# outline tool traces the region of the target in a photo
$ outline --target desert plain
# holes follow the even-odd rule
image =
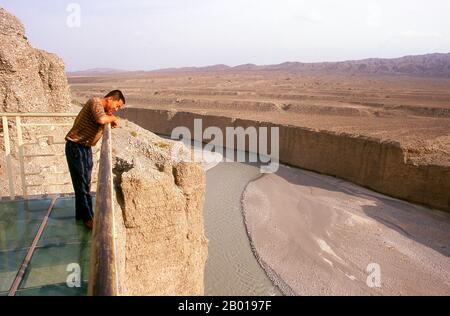
[[[359,74],[303,74],[284,72],[252,71],[203,71],[186,72],[180,71],[152,72],[108,73],[102,75],[86,73],[69,76],[69,81],[73,98],[78,102],[83,103],[91,96],[108,92],[112,88],[120,88],[125,92],[129,106],[156,109],[166,109],[247,119],[268,121],[276,123],[368,136],[400,142],[418,162],[423,162],[450,165],[450,78],[441,78],[422,76]]]

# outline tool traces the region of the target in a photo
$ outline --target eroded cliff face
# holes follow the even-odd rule
[[[0,102],[1,110],[5,112],[64,112],[68,111],[70,104],[70,97],[67,80],[65,73],[63,61],[56,55],[31,47],[26,37],[24,28],[20,21],[15,17],[2,8],[0,8]]]
[[[190,161],[190,151],[172,141],[163,139],[129,122],[125,122],[122,127],[113,131],[113,149],[116,203],[116,229],[119,266],[120,294],[125,295],[204,295],[204,272],[207,255],[207,240],[204,233],[203,216],[203,208],[205,188],[205,173],[199,163]]]
[[[337,177],[391,196],[415,203],[421,204],[444,211],[450,212],[450,166],[445,164],[417,163],[408,151],[397,142],[391,141],[383,141],[379,139],[357,135],[320,130],[253,120],[237,119],[226,116],[218,116],[170,110],[159,110],[136,108],[127,108],[120,114],[124,117],[145,128],[150,128],[157,133],[169,135],[174,128],[180,126],[186,126],[194,136],[194,119],[202,119],[204,129],[213,126],[219,127],[226,136],[226,127],[241,127],[245,129],[252,126],[278,127],[280,134],[280,161],[286,164],[313,171]]]

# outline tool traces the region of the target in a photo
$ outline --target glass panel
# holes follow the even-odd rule
[[[34,288],[52,285],[62,285],[61,288],[66,287],[66,281],[70,275],[76,271],[68,265],[74,264],[78,265],[81,273],[80,280],[87,281],[89,272],[90,243],[79,243],[75,244],[67,244],[59,246],[53,246],[36,249],[34,255],[20,286],[20,289]]]
[[[22,250],[0,251],[0,292],[7,292],[10,288],[26,255],[27,249]]]
[[[16,295],[21,296],[32,296],[85,295],[87,291],[91,233],[85,228],[81,221],[75,221],[75,198],[61,198],[56,201],[54,208]],[[0,203],[0,296],[6,295],[28,250],[47,211],[51,201],[50,199],[37,200],[4,202]],[[79,265],[81,274],[81,288],[69,287],[66,283],[67,277],[77,271],[68,269],[70,264]]]
[[[16,201],[0,202],[0,292],[7,292],[10,288],[33,240],[42,221],[47,211],[51,201],[50,199],[44,199],[40,200]]]
[[[75,221],[75,199],[71,198],[65,198],[63,199],[58,199],[51,214],[45,230],[38,244],[38,247],[59,246],[59,245],[79,243],[84,244],[90,242],[91,237],[91,233],[86,229],[81,221]]]
[[[4,202],[0,203],[0,251],[6,251],[22,249],[26,249],[30,246],[43,219],[47,211],[51,201],[47,199],[45,200],[22,201],[8,202]]]
[[[58,199],[51,214],[46,227],[36,249],[30,264],[20,286],[17,295],[57,295],[85,295],[87,291],[87,285],[89,266],[91,233],[84,226],[82,222],[75,220],[75,200],[71,198]],[[72,264],[78,265],[80,269],[82,283],[80,288],[70,287],[65,283],[69,276],[76,272]]]
[[[87,296],[87,282],[83,282],[80,288],[73,287],[72,289],[65,284],[49,285],[41,287],[29,289],[20,290],[16,292],[16,296]]]

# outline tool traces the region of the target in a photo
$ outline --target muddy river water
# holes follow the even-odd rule
[[[234,295],[238,296],[255,295],[282,295],[267,276],[255,257],[250,246],[250,242],[246,230],[242,213],[241,198],[244,190],[248,183],[260,176],[260,169],[256,166],[241,163],[229,162],[224,162],[207,171],[206,190],[206,196],[204,210],[206,236],[209,240],[209,251],[205,274],[205,295]]]

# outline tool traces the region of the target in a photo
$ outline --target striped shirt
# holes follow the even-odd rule
[[[99,98],[91,98],[84,106],[76,118],[74,124],[72,128],[67,135],[65,139],[82,145],[91,147],[96,145],[103,133],[105,126],[96,122],[101,116],[107,115],[101,103]]]

